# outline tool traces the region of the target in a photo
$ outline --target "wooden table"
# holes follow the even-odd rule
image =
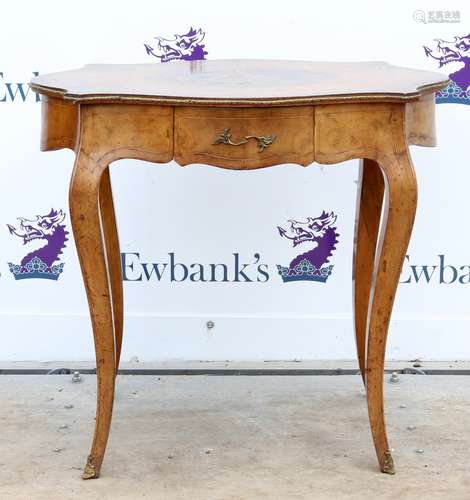
[[[361,160],[355,243],[355,331],[360,370],[366,387],[370,424],[380,467],[384,473],[394,474],[394,466],[386,434],[383,406],[384,360],[388,327],[400,272],[412,229],[417,200],[416,178],[408,150],[408,145],[435,146],[434,93],[448,85],[447,78],[439,74],[396,67],[383,63],[325,63],[255,60],[212,60],[158,64],[120,65],[90,65],[81,69],[40,76],[32,80],[31,88],[43,96],[41,149],[45,151],[66,148],[74,149],[76,157],[69,193],[71,220],[90,309],[96,350],[98,399],[94,439],[83,475],[85,479],[99,477],[111,423],[115,383],[121,350],[123,327],[123,295],[120,253],[108,165],[119,159],[130,158],[162,163],[174,160],[180,165],[203,163],[230,169],[253,169],[287,163],[309,165],[313,162],[331,164],[356,158]]]

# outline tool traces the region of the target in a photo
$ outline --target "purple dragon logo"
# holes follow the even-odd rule
[[[279,274],[284,282],[295,281],[313,281],[326,282],[332,271],[334,265],[328,265],[331,256],[336,247],[339,235],[333,225],[338,217],[333,212],[327,213],[324,210],[319,217],[315,218],[310,217],[304,222],[289,220],[290,227],[287,230],[281,227],[278,227],[279,234],[283,237],[289,239],[292,243],[293,247],[300,245],[307,245],[312,248],[294,258],[290,263],[288,267],[277,266]]]
[[[65,213],[61,210],[58,211],[51,209],[50,213],[45,216],[37,215],[34,220],[30,220],[23,218],[18,218],[19,224],[17,228],[7,223],[10,234],[14,234],[23,240],[23,245],[30,244],[34,241],[40,242],[39,248],[29,253],[22,259],[20,264],[16,264],[8,263],[10,270],[16,280],[35,278],[57,280],[59,276],[63,271],[64,263],[55,263],[60,259],[60,255],[65,247],[68,233],[62,223],[65,218]],[[45,239],[46,245],[42,244]]]
[[[147,54],[148,54],[160,59],[161,62],[167,62],[173,60],[184,60],[188,61],[205,59],[206,51],[204,50],[205,46],[201,44],[205,36],[205,32],[200,29],[196,30],[192,28],[184,35],[175,34],[175,39],[166,39],[159,36],[154,38],[158,43],[144,44]]]
[[[470,34],[463,36],[455,36],[453,41],[447,41],[440,39],[435,40],[434,50],[424,45],[425,54],[438,62],[440,68],[446,65],[450,64],[453,72],[448,74],[451,82],[446,88],[436,93],[436,103],[455,103],[470,104]]]

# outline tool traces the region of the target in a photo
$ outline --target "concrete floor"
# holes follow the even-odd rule
[[[468,457],[470,446],[470,376],[404,375],[398,384],[385,384],[388,428],[397,470],[395,477],[381,474],[378,470],[369,429],[364,394],[359,376],[167,376],[119,376],[111,437],[100,480],[82,481],[80,476],[91,441],[95,400],[95,376],[84,376],[81,384],[72,384],[68,375],[19,376],[1,375],[0,380],[0,500],[132,499],[145,498],[158,500],[313,499],[470,499],[470,468]]]

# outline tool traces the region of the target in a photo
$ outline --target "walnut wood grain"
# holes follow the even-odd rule
[[[314,144],[313,140],[314,118],[313,107],[302,107],[266,108],[251,108],[203,108],[183,107],[175,109],[175,159],[178,164],[203,163],[226,168],[239,169],[258,168],[286,163],[297,163],[305,166],[311,164],[314,158]],[[263,151],[259,151],[257,140],[249,140],[245,143],[236,146],[214,142],[223,129],[229,129],[236,141],[249,137],[273,136],[274,140]]]
[[[354,316],[357,352],[359,365],[362,378],[365,384],[367,332],[367,323],[369,315],[370,297],[374,274],[374,266],[376,258],[376,251],[384,194],[384,181],[382,172],[377,162],[369,159],[365,159],[360,162],[358,185],[358,194],[356,220],[356,233],[354,247],[353,276],[354,286]]]
[[[100,214],[103,229],[106,261],[111,292],[113,321],[114,327],[115,354],[116,375],[118,371],[122,347],[124,310],[123,290],[121,260],[118,232],[116,222],[112,190],[109,167],[104,170],[101,178],[99,192]]]
[[[409,156],[406,132],[406,106],[394,104],[360,104],[316,107],[316,160],[326,164],[356,158],[366,158],[379,164],[386,180],[386,202],[382,227],[383,232],[378,245],[379,251],[374,263],[375,274],[372,279],[366,277],[370,283],[367,325],[367,356],[364,369],[371,429],[381,470],[392,475],[395,471],[386,433],[383,408],[383,384],[385,349],[389,323],[400,272],[411,233],[417,202],[417,188],[413,167]],[[374,243],[369,240],[369,251],[362,248],[356,256],[356,280],[359,270],[367,266],[370,274],[371,261],[364,263],[359,260],[371,252]],[[360,358],[365,349],[361,344],[363,338],[364,302],[359,307],[358,353]],[[377,191],[374,195],[373,222],[372,232],[376,231],[378,201],[382,188],[379,182]]]
[[[122,158],[133,158],[164,163],[172,157],[173,144],[171,131],[173,116],[171,108],[151,107],[140,109],[133,107],[107,105],[102,108],[98,106],[80,106],[80,138],[76,151],[77,157],[72,178],[69,197],[72,226],[88,299],[94,334],[97,366],[97,389],[98,393],[95,431],[91,450],[83,475],[84,479],[98,478],[109,434],[114,396],[114,383],[120,356],[122,336],[122,281],[119,245],[108,169],[112,162]]]
[[[174,159],[181,165],[204,163],[230,169],[254,169],[288,162],[306,165],[312,162],[331,164],[353,159],[363,160],[358,195],[354,264],[355,294],[355,328],[359,364],[366,387],[370,424],[380,468],[385,473],[395,473],[385,427],[383,400],[384,361],[388,329],[400,271],[412,229],[417,200],[416,181],[408,150],[410,144],[433,146],[436,140],[434,121],[434,92],[448,83],[439,75],[373,63],[318,63],[266,61],[198,61],[193,64],[89,66],[81,70],[41,76],[31,86],[43,94],[42,149],[73,148],[77,155],[70,188],[70,207],[72,223],[90,309],[96,350],[98,390],[97,417],[92,447],[83,477],[90,478],[99,476],[110,428],[115,381],[121,349],[123,321],[123,297],[119,243],[109,171],[110,164],[124,157],[160,163]],[[258,136],[277,136],[266,147],[258,148]],[[230,129],[231,140],[215,140],[223,129]]]
[[[103,239],[99,209],[99,191],[102,174],[107,165],[94,150],[93,144],[97,137],[93,137],[96,130],[90,125],[89,115],[82,113],[81,139],[72,176],[69,195],[72,226],[88,300],[94,335],[97,370],[97,406],[93,444],[83,474],[84,479],[98,477],[99,475],[109,434],[114,397],[115,377],[115,347],[112,308],[110,297],[111,292],[108,280],[105,246]]]
[[[403,121],[392,121],[389,137],[377,153],[377,160],[383,172],[387,185],[383,227],[378,245],[379,250],[376,262],[376,269],[371,291],[371,305],[369,317],[369,327],[367,345],[366,382],[369,416],[375,446],[381,470],[394,475],[395,471],[385,428],[383,390],[384,364],[388,329],[401,270],[411,235],[417,204],[417,185],[414,170],[408,150]],[[400,110],[397,114],[404,114],[404,110]]]
[[[421,97],[418,101],[406,104],[405,111],[405,115],[406,133],[408,144],[432,147],[436,145],[435,114],[435,99],[433,94],[429,94]]]
[[[75,150],[78,139],[78,126],[79,106],[64,101],[60,99],[44,96],[42,102],[42,113],[41,142],[40,147],[41,151],[49,151],[67,148]]]
[[[31,89],[42,94],[82,103],[119,102],[124,101],[173,105],[270,106],[348,102],[401,102],[418,99],[421,95],[445,88],[449,82],[447,76],[436,73],[393,66],[382,62],[325,62],[258,60],[203,60],[199,61],[174,61],[168,64],[88,65],[80,69],[39,76],[31,80]]]

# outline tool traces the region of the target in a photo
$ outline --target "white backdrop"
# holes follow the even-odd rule
[[[161,63],[146,52],[143,44],[158,36],[169,38],[195,28],[205,32],[206,58],[265,58],[344,61],[383,60],[399,65],[438,71],[438,62],[426,56],[422,45],[433,45],[436,38],[448,39],[469,34],[470,12],[466,2],[374,2],[370,1],[322,3],[309,1],[275,2],[241,0],[223,5],[209,0],[169,2],[120,1],[102,2],[83,0],[75,6],[62,2],[9,2],[2,5],[0,40],[0,276],[0,360],[82,360],[93,359],[92,332],[68,215],[67,188],[74,158],[71,151],[39,153],[40,105],[24,84],[37,72],[44,73],[79,67],[87,63]],[[126,318],[123,360],[135,355],[144,360],[179,359],[297,359],[352,358],[356,355],[352,325],[351,266],[357,171],[357,161],[324,167],[283,166],[240,173],[196,164],[186,168],[122,160],[111,167],[122,252],[126,252],[127,279],[124,284]],[[390,329],[388,358],[470,359],[470,266],[469,139],[470,106],[463,104],[438,104],[437,109],[438,148],[412,148],[420,192],[419,207]],[[296,254],[276,229],[288,220],[319,216],[323,210],[336,213],[339,242],[332,258],[333,272],[327,282],[282,282],[275,265],[287,265]],[[8,231],[7,224],[17,225],[17,218],[47,214],[52,208],[65,210],[69,240],[62,254],[63,272],[57,281],[38,279],[15,280],[7,263],[18,264],[25,255],[45,242],[27,243]],[[260,260],[247,268],[253,282],[171,282],[168,272],[158,279],[134,281],[142,275],[141,263],[168,263],[171,255],[183,265],[224,263],[233,271],[235,255],[245,264]],[[432,22],[433,13],[451,10],[454,22]],[[464,64],[458,61],[440,69],[448,74]],[[424,8],[425,23],[414,12]],[[452,268],[441,269],[440,264],[456,267],[457,279]],[[260,263],[268,276],[255,271]],[[216,324],[211,330],[205,326],[209,319]],[[427,283],[422,266],[431,274]]]

